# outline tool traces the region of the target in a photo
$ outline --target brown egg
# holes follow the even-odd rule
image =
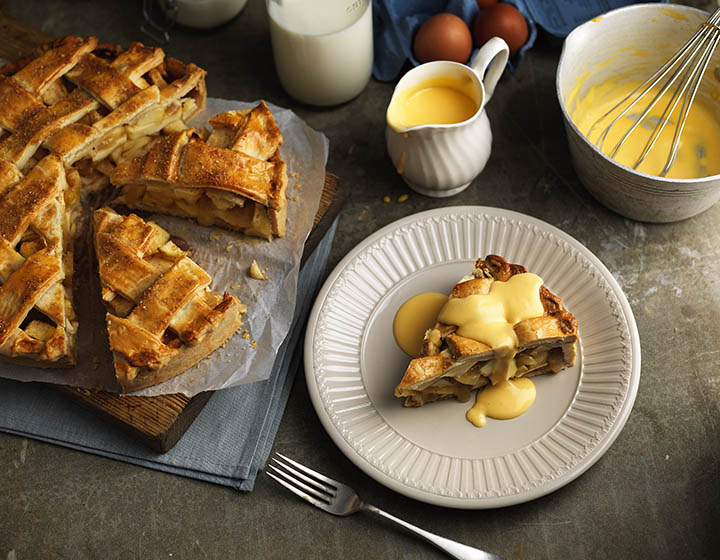
[[[421,63],[438,60],[448,60],[463,63],[467,62],[472,50],[472,38],[469,28],[462,19],[455,15],[447,13],[440,13],[427,20],[419,29],[414,39],[413,50],[415,56]]]
[[[478,6],[481,10],[489,7],[496,4],[498,0],[476,0],[476,2]]]
[[[483,11],[477,17],[473,26],[473,33],[476,46],[481,46],[491,38],[497,36],[503,38],[509,46],[511,56],[517,53],[528,39],[528,29],[526,21],[520,12],[513,6],[506,4],[499,3]]]

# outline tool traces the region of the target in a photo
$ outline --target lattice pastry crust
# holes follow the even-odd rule
[[[0,359],[24,365],[34,365],[42,367],[65,367],[75,364],[75,342],[77,326],[72,304],[71,285],[73,256],[70,248],[64,201],[65,173],[61,160],[56,155],[47,155],[24,177],[12,166],[0,161],[0,288]]]
[[[96,37],[67,37],[39,46],[32,54],[0,67],[0,283],[0,359],[43,367],[68,367],[75,363],[76,318],[72,308],[73,242],[82,211],[82,195],[109,183],[106,176],[118,162],[133,157],[149,148],[151,138],[165,132],[183,129],[187,120],[205,108],[204,69],[164,57],[163,50],[134,43],[126,51],[115,45],[99,45]]]
[[[206,142],[190,128],[159,139],[146,154],[119,165],[110,175],[111,182],[122,191],[117,201],[132,208],[194,218],[203,226],[214,225],[268,239],[285,235],[287,172],[279,151],[283,138],[269,108],[262,102],[252,110],[232,111],[215,116],[209,122],[213,129]]]
[[[493,362],[497,356],[495,350],[484,343],[458,335],[456,326],[439,323],[426,332],[421,357],[412,360],[394,392],[395,396],[405,399],[404,407],[416,407],[435,400],[453,398],[463,401],[468,399],[472,391],[488,384],[493,373]],[[561,300],[543,285],[538,292],[544,311],[544,316],[530,318],[517,323],[513,328],[517,337],[518,346],[515,358],[517,370],[512,377],[529,377],[551,372],[557,372],[572,365],[575,359],[575,343],[577,339],[577,322],[574,316],[564,309]],[[476,294],[488,294],[493,281],[505,282],[515,275],[527,272],[524,266],[509,263],[498,255],[489,255],[484,259],[477,259],[472,275],[454,286],[450,297],[461,298]]]
[[[122,189],[120,201],[132,207],[191,217],[204,225],[216,225],[266,238],[285,234],[287,171],[279,151],[283,138],[268,108],[262,103],[253,110],[225,113],[210,120],[214,130],[195,133],[185,124],[206,107],[205,70],[167,57],[161,49],[134,43],[126,50],[115,45],[99,44],[96,37],[70,37],[43,44],[29,55],[0,68],[0,359],[45,367],[69,367],[75,363],[77,323],[72,305],[73,241],[88,212],[85,195],[107,186],[111,176]],[[156,384],[185,370],[220,346],[239,328],[245,307],[235,298],[208,290],[211,277],[171,241],[162,229],[133,215],[123,217],[105,207],[94,214],[96,249],[117,378],[125,392]]]
[[[148,139],[162,133],[186,128],[185,122],[204,109],[206,100],[205,71],[196,66],[166,57],[161,49],[134,43],[126,51],[115,45],[99,44],[96,37],[83,38],[70,36],[42,45],[30,55],[0,68],[0,159],[14,166],[18,172],[26,173],[48,152],[58,155],[67,169],[71,186],[95,189],[107,184],[106,176],[117,163],[135,156],[148,146]],[[72,203],[77,202],[78,193],[74,191]]]
[[[94,211],[94,241],[98,264],[103,299],[108,310],[106,317],[110,346],[113,352],[116,376],[124,391],[133,391],[162,382],[184,371],[225,343],[242,325],[241,317],[246,307],[234,296],[209,290],[212,278],[171,240],[169,234],[153,222],[147,222],[133,214],[123,216],[107,207]]]

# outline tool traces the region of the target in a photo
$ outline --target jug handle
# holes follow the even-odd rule
[[[483,101],[483,106],[491,99],[496,85],[502,74],[509,58],[509,48],[506,42],[500,37],[493,37],[486,42],[479,50],[473,58],[470,65],[484,84],[485,94],[485,98]]]

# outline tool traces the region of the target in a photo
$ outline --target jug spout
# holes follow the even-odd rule
[[[386,122],[388,127],[395,132],[406,137],[412,132],[418,129],[427,128],[427,124],[422,124],[412,123],[408,117],[406,107],[409,95],[404,90],[398,94],[393,96],[386,112]]]
[[[412,133],[422,129],[433,128],[439,128],[437,127],[431,127],[427,125],[408,126],[401,123],[395,123],[388,119],[387,122],[388,127],[394,132],[401,135],[405,138],[408,138]]]
[[[406,137],[413,130],[418,128],[418,126],[409,126],[402,122],[392,115],[388,108],[386,115],[386,122],[388,127],[395,132],[403,135]]]

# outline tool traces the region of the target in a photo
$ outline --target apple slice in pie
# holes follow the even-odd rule
[[[113,353],[116,377],[125,393],[157,384],[183,372],[224,344],[242,325],[241,317],[246,308],[236,297],[209,290],[212,277],[189,257],[188,253],[171,240],[169,233],[153,222],[147,222],[133,214],[123,216],[107,207],[94,211],[94,240],[103,299],[107,309],[106,320],[110,346]]]
[[[577,327],[576,318],[563,308],[561,300],[544,286],[541,278],[517,264],[510,264],[500,256],[490,255],[477,261],[471,276],[464,277],[453,289],[446,304],[439,312],[437,325],[425,333],[421,356],[411,361],[401,381],[394,391],[395,397],[404,398],[406,407],[418,407],[428,402],[455,397],[461,401],[468,400],[472,391],[490,384],[495,385],[507,380],[560,371],[574,364]]]
[[[214,225],[268,239],[285,235],[287,172],[286,165],[280,156],[279,147],[282,143],[282,135],[269,109],[262,103],[250,110],[225,112],[209,120],[213,129],[206,142],[190,128],[159,138],[147,154],[118,165],[110,174],[111,183],[122,191],[116,201],[132,208],[194,218],[203,226]]]

